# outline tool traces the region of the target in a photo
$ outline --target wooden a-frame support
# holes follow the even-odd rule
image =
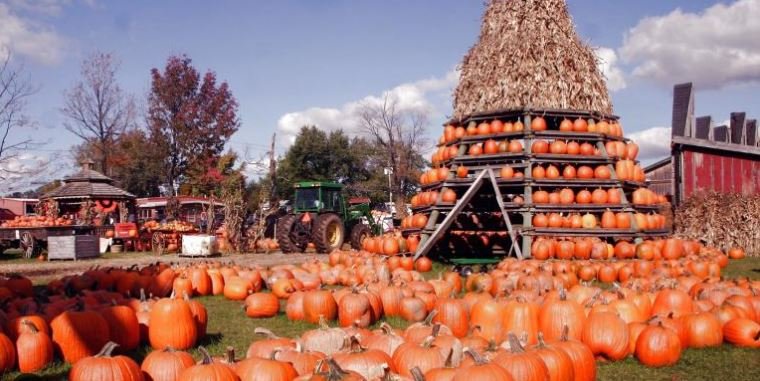
[[[510,250],[507,254],[508,257],[514,250],[519,259],[523,259],[522,249],[516,243],[517,237],[505,208],[504,205],[504,200],[492,169],[487,168],[482,170],[472,183],[461,199],[457,201],[453,209],[449,211],[443,221],[435,227],[433,233],[429,235],[423,233],[419,247],[414,256],[415,260],[421,256],[427,255],[434,245],[449,228],[453,222],[482,186],[486,176],[489,176],[496,197],[497,203],[504,219],[511,241]],[[431,214],[431,217],[437,220],[438,214]],[[437,221],[430,221],[431,225],[434,227]]]

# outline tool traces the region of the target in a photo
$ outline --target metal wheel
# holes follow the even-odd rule
[[[35,253],[39,250],[38,245],[33,236],[28,232],[23,232],[20,238],[20,247],[23,251],[24,258],[29,259],[33,257]]]
[[[160,232],[154,232],[151,241],[151,248],[153,253],[157,255],[164,255],[166,247],[164,234]]]

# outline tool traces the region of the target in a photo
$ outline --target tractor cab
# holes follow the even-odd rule
[[[319,252],[326,253],[341,248],[345,240],[346,232],[350,232],[350,243],[356,249],[360,249],[362,240],[371,234],[373,230],[379,230],[371,217],[368,199],[366,203],[347,206],[343,193],[343,187],[340,183],[312,181],[296,183],[295,188],[292,213],[283,217],[278,220],[276,237],[283,252],[303,252],[311,241]]]

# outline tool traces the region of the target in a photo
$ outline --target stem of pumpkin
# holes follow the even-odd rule
[[[519,340],[515,334],[509,331],[508,335],[508,339],[510,347],[510,351],[513,353],[520,353],[525,352],[525,351]]]
[[[269,359],[272,360],[276,361],[277,360],[276,358],[277,354],[283,351],[283,348],[275,348],[271,353]],[[234,353],[233,351],[233,355],[234,357]]]
[[[414,381],[425,381],[425,377],[421,370],[417,367],[416,366],[412,368],[411,367],[410,372]]]
[[[560,341],[568,341],[569,339],[569,327],[566,323],[565,325],[564,323],[560,338]]]
[[[755,335],[754,340],[756,341],[760,340],[760,331],[757,331],[759,332]]]
[[[328,329],[330,328],[326,319],[324,315],[320,313],[319,317],[319,321],[318,323],[320,327],[320,329]]]
[[[560,287],[559,294],[559,298],[561,301],[565,301],[567,299],[567,295],[564,287]]]
[[[272,332],[272,331],[262,327],[258,327],[254,329],[254,334],[264,335],[269,339],[275,339],[279,337]]]
[[[424,342],[420,345],[425,348],[429,348],[431,347],[433,342],[435,339],[435,337],[431,336],[429,336],[423,341]]]
[[[538,332],[538,345],[536,345],[540,348],[542,348],[546,347],[546,344],[544,340],[543,332]]]
[[[326,360],[328,367],[328,375],[327,377],[329,381],[336,380],[342,380],[344,376],[349,373],[345,372],[333,358],[327,358]]]
[[[229,345],[226,349],[226,360],[228,364],[234,364],[235,362],[235,351],[234,347],[230,346]]]
[[[476,365],[483,365],[487,363],[487,361],[479,354],[475,351],[469,348],[464,351],[464,353],[470,356],[474,361]]]
[[[384,334],[389,335],[395,334],[392,327],[387,323],[386,322],[383,322],[380,324],[380,328]]]
[[[147,301],[147,300],[144,288],[140,288],[140,302],[143,303]]]
[[[348,339],[350,342],[349,349],[351,353],[358,353],[363,352],[367,349],[363,347],[362,347],[360,342],[359,339],[358,335],[353,335]]]
[[[444,366],[446,368],[453,368],[453,358],[454,348],[450,349],[445,361]]]
[[[115,348],[119,346],[118,344],[112,341],[108,341],[110,342],[106,343],[99,353],[95,356],[98,357],[111,357],[112,353]]]
[[[205,347],[199,345],[198,349],[202,356],[202,360],[201,363],[203,365],[208,365],[212,363],[213,362],[211,356]]]
[[[32,322],[26,319],[25,319],[21,321],[21,324],[27,327],[31,332],[35,334],[39,332],[39,331],[35,324]]]
[[[426,317],[424,321],[424,323],[427,327],[428,326],[432,325],[432,322],[438,312],[436,309],[434,309],[430,311],[430,312]]]
[[[439,336],[441,327],[441,324],[437,323],[436,322],[433,326],[431,335],[434,337],[435,337]]]

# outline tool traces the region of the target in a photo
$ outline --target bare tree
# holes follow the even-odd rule
[[[425,128],[428,123],[427,113],[419,111],[400,109],[398,99],[391,94],[386,94],[382,103],[376,103],[366,102],[359,107],[360,128],[369,136],[370,142],[375,144],[378,149],[380,160],[386,163],[392,172],[390,188],[397,211],[397,217],[402,218],[406,216],[406,196],[413,189],[420,164],[422,163],[420,152],[425,143]]]
[[[19,153],[31,144],[30,139],[15,140],[12,131],[31,125],[24,112],[28,98],[36,92],[31,83],[29,77],[24,75],[23,68],[11,65],[11,52],[7,51],[4,57],[0,58],[0,165],[2,169],[0,179],[6,180],[10,177],[17,177],[24,174],[27,169],[6,165],[8,161],[18,157]]]
[[[75,85],[64,93],[65,103],[61,111],[69,120],[63,124],[66,129],[83,140],[95,149],[100,156],[95,158],[101,171],[109,175],[109,156],[119,136],[127,129],[135,125],[136,113],[136,107],[134,98],[123,91],[117,82],[116,76],[119,66],[118,60],[110,53],[97,52],[83,61],[81,68],[81,80]]]

